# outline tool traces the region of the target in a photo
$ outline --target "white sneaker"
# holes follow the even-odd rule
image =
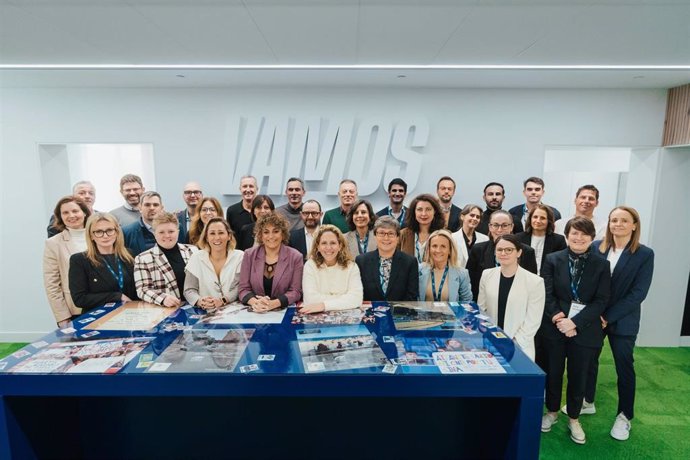
[[[596,413],[596,410],[595,403],[590,403],[585,400],[583,400],[583,404],[580,413],[580,415],[592,415]],[[561,412],[562,412],[567,415],[567,405],[565,405],[561,408]]]
[[[542,420],[541,427],[541,431],[545,433],[551,431],[552,426],[558,422],[558,418],[557,414],[556,414],[547,413],[543,415]]]
[[[584,431],[579,421],[580,420],[570,420],[568,425],[570,432],[570,436],[573,441],[578,444],[585,444],[586,440]]]
[[[631,423],[622,412],[617,416],[610,433],[611,437],[615,439],[620,441],[624,441],[628,439],[630,434],[631,427]]]

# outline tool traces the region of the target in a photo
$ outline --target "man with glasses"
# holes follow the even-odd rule
[[[419,289],[419,276],[417,259],[403,252],[398,249],[400,230],[397,220],[389,216],[382,216],[375,221],[373,229],[377,244],[377,249],[357,256],[355,261],[359,267],[363,288],[363,301],[417,301]]]
[[[405,223],[408,208],[403,205],[407,190],[407,183],[401,178],[395,178],[389,182],[388,188],[389,205],[380,210],[375,214],[379,217],[386,216],[390,216],[397,220],[401,229],[405,227]]]
[[[489,231],[489,241],[477,243],[471,249],[466,267],[469,272],[472,289],[473,297],[476,302],[478,296],[480,280],[484,270],[499,266],[495,256],[495,239],[500,236],[512,233],[514,226],[514,218],[510,213],[504,210],[498,209],[493,212],[488,225]],[[520,243],[522,247],[522,254],[519,261],[519,265],[523,268],[537,275],[537,265],[534,249],[524,243]]]
[[[201,186],[196,182],[188,182],[183,189],[183,199],[186,205],[186,208],[176,213],[176,215],[180,224],[180,231],[185,232],[182,238],[183,242],[187,240],[187,235],[191,221],[191,219],[195,214],[197,206],[203,197],[203,192]]]
[[[110,211],[110,212],[118,221],[123,228],[129,225],[137,222],[140,218],[140,203],[141,197],[145,190],[142,180],[139,176],[132,174],[125,174],[120,180],[120,192],[125,200],[123,205]]]
[[[502,210],[502,204],[505,198],[504,186],[500,183],[496,182],[489,182],[484,189],[483,199],[486,204],[486,208],[483,214],[480,222],[475,231],[485,234],[489,234],[489,224],[491,216],[495,211]],[[511,215],[513,222],[512,234],[522,233],[524,230],[520,219]]]
[[[141,194],[141,216],[138,221],[127,226],[122,229],[125,240],[125,246],[129,249],[132,256],[136,256],[145,251],[152,248],[156,243],[153,228],[153,221],[156,216],[164,210],[161,196],[158,192],[150,191]],[[181,232],[178,236],[178,242],[183,243]]]
[[[295,177],[290,177],[287,182],[285,193],[288,199],[287,203],[276,208],[275,212],[285,217],[288,222],[290,231],[303,228],[303,219],[301,218],[302,202],[305,192],[304,183],[302,179]]]
[[[302,222],[302,228],[295,229],[290,232],[289,246],[301,252],[305,262],[308,258],[308,255],[311,249],[313,241],[313,235],[318,228],[323,214],[321,210],[321,206],[319,202],[315,200],[308,200],[302,204],[302,209],[300,213]]]

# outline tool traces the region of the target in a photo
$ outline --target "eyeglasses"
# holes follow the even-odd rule
[[[396,232],[389,232],[381,231],[377,231],[375,235],[376,236],[382,238],[394,238],[398,235],[397,234]]]
[[[494,229],[499,229],[499,228],[504,230],[509,228],[513,226],[513,224],[502,224],[492,223],[488,225]]]
[[[306,217],[317,217],[322,213],[320,212],[316,212],[302,211],[301,214]]]
[[[203,213],[217,213],[217,211],[215,207],[203,207],[199,210]]]
[[[512,247],[508,247],[504,248],[496,248],[495,251],[498,254],[504,253],[507,255],[509,255],[513,253],[516,249]]]
[[[101,230],[96,230],[92,232],[92,235],[98,238],[102,238],[105,235],[109,237],[114,235],[117,231],[115,228],[107,228],[109,229]]]
[[[182,193],[187,196],[194,195],[202,195],[202,191],[198,190],[186,190]]]

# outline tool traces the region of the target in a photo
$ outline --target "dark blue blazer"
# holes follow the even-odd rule
[[[299,251],[303,255],[303,259],[306,263],[308,257],[306,245],[306,239],[305,232],[304,228],[291,230],[288,245],[293,248]]]
[[[379,270],[379,253],[377,249],[357,256],[355,260],[359,269],[363,287],[363,301],[418,301],[419,279],[418,263],[416,258],[404,253],[398,249],[393,256],[390,277],[386,292],[382,292]]]
[[[614,269],[611,279],[611,294],[608,306],[603,315],[608,323],[607,332],[616,335],[634,336],[638,334],[641,314],[641,304],[646,297],[651,284],[654,266],[654,251],[648,247],[641,245],[634,254],[627,248],[622,253]],[[594,254],[607,259],[610,248],[602,254],[599,250],[600,240],[593,243]]]
[[[568,256],[568,249],[548,254],[541,275],[544,279],[546,295],[544,314],[540,330],[545,337],[560,340],[571,340],[578,345],[598,348],[602,346],[604,335],[600,318],[609,302],[611,282],[609,261],[594,254],[594,250],[590,248],[592,252],[589,257],[584,268],[578,291],[579,300],[585,304],[585,308],[576,316],[572,319],[576,326],[577,335],[570,339],[560,332],[552,321],[553,317],[561,311],[568,317],[573,299],[571,289]]]

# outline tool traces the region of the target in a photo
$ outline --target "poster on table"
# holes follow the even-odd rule
[[[507,373],[493,354],[487,351],[460,351],[458,352],[438,352],[433,354],[433,358],[434,362],[438,367],[442,374],[458,374],[471,373],[475,374],[500,373]]]
[[[339,325],[356,325],[360,324],[365,312],[360,308],[354,309],[330,311],[325,311],[320,313],[306,314],[299,313],[299,311],[296,312],[292,319],[292,325],[316,325],[320,326]]]
[[[113,374],[118,372],[145,348],[146,348],[153,338],[148,337],[140,338],[121,338],[58,343],[52,344],[11,368],[8,372],[15,373],[36,373],[44,374],[87,373]]]
[[[283,308],[274,309],[264,313],[258,313],[251,311],[249,307],[240,303],[233,303],[221,308],[207,313],[201,318],[197,324],[212,324],[219,325],[242,324],[281,324],[285,316],[287,309]]]
[[[471,323],[464,324],[462,320],[457,318],[455,314],[446,302],[408,302],[402,303],[390,302],[393,319],[396,329],[400,331],[409,330],[471,330]]]
[[[297,334],[299,348],[305,372],[313,373],[385,366],[389,362],[384,353],[368,330],[365,326],[338,326],[319,329],[306,329]]]
[[[152,329],[158,325],[161,321],[177,311],[176,309],[166,308],[143,302],[131,302],[125,304],[100,318],[96,319],[82,329],[116,331],[147,331]]]
[[[255,329],[200,329],[196,330],[185,330],[168,346],[154,362],[146,366],[148,372],[187,373],[232,372],[244,353]]]

